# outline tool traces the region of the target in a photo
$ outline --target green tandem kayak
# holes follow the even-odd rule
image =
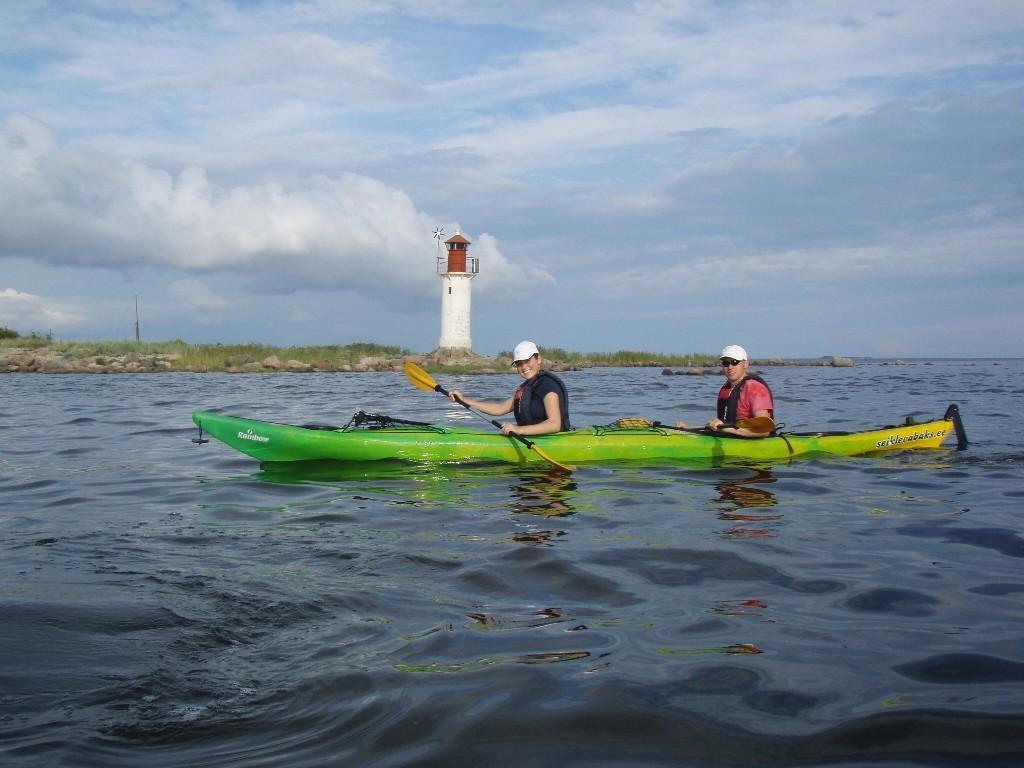
[[[759,439],[746,439],[699,431],[684,431],[656,425],[650,427],[590,426],[572,431],[530,438],[550,459],[567,464],[604,464],[622,462],[654,464],[688,463],[705,465],[786,460],[794,457],[827,454],[849,456],[901,450],[939,448],[951,434],[956,434],[958,447],[968,444],[957,406],[953,404],[940,420],[881,427],[859,432],[782,433]],[[200,432],[196,442],[205,442],[206,434],[261,462],[404,460],[418,462],[498,462],[518,464],[542,464],[546,460],[523,444],[496,431],[484,431],[458,426],[436,425],[370,416],[361,420],[358,413],[346,427],[280,424],[197,410],[192,417]]]

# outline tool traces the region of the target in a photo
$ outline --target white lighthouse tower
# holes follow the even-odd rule
[[[468,256],[470,241],[463,236],[457,227],[455,234],[445,241],[446,251],[437,255],[437,273],[441,279],[442,289],[440,349],[450,352],[472,353],[472,345],[470,327],[471,301],[471,280],[478,274],[479,266],[477,259]]]

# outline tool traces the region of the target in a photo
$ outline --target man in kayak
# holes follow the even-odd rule
[[[749,360],[744,347],[730,344],[721,351],[720,362],[726,381],[719,392],[717,402],[717,417],[707,422],[706,428],[713,431],[745,437],[757,438],[769,435],[771,431],[757,431],[746,428],[724,426],[742,420],[761,417],[775,418],[772,394],[766,382],[756,374],[748,374]],[[675,427],[686,428],[686,424],[680,420]]]
[[[513,354],[513,364],[524,381],[510,398],[502,402],[477,401],[464,396],[459,390],[452,390],[449,394],[450,399],[467,405],[492,416],[502,416],[512,412],[515,416],[516,424],[505,423],[500,426],[504,434],[539,435],[570,430],[567,389],[559,377],[542,369],[543,360],[536,345],[530,341],[521,341],[515,348]]]

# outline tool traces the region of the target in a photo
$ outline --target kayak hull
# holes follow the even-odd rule
[[[940,448],[951,433],[962,434],[962,425],[948,417],[920,424],[892,426],[851,433],[801,433],[749,439],[659,427],[643,428],[622,428],[615,426],[592,426],[559,434],[530,437],[549,458],[564,464],[604,464],[624,462],[651,464],[691,463],[715,465],[746,462],[770,462],[821,454],[849,456],[899,450]],[[192,417],[202,435],[208,435],[261,462],[331,461],[356,462],[387,460],[438,463],[494,462],[518,464],[545,464],[545,459],[527,446],[496,431],[487,432],[458,426],[426,425],[398,425],[381,428],[346,427],[331,428],[290,425],[231,416],[199,410]]]

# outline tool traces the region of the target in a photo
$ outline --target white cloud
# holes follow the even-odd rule
[[[1024,225],[1013,223],[981,227],[894,235],[876,243],[854,245],[825,244],[787,249],[756,248],[728,237],[702,239],[666,252],[615,272],[603,273],[593,281],[603,295],[620,298],[666,296],[707,297],[711,302],[720,290],[763,300],[774,295],[780,302],[804,294],[825,293],[837,297],[837,307],[850,303],[866,293],[913,296],[927,291],[929,285],[939,284],[972,286],[985,279],[994,286],[1020,286],[1024,277],[1024,263],[1019,259],[1020,243],[1024,241]]]
[[[468,147],[529,171],[558,157],[571,164],[589,152],[628,147],[676,132],[725,127],[743,136],[793,137],[808,127],[840,116],[862,114],[898,95],[909,77],[917,82],[947,77],[949,72],[999,66],[1014,48],[1012,38],[1024,30],[1024,4],[1000,1],[981,7],[961,4],[893,3],[882,0],[839,9],[818,3],[742,4],[650,2],[573,11],[573,23],[561,27],[550,45],[429,87],[446,100],[486,105],[485,118],[464,122],[460,134],[446,138],[441,147]],[[530,110],[519,110],[514,99],[529,99]],[[585,97],[560,98],[582,88]],[[536,26],[552,29],[546,18]]]
[[[422,295],[433,283],[431,234],[434,220],[418,210],[405,192],[377,180],[353,173],[303,178],[287,185],[277,182],[224,187],[211,182],[203,168],[191,166],[174,175],[143,163],[93,152],[78,152],[58,147],[45,125],[21,115],[7,120],[0,144],[0,253],[29,256],[41,262],[127,270],[153,266],[197,272],[245,268],[242,282],[269,293],[299,290],[352,290],[382,297],[395,294]],[[506,287],[523,285],[536,276],[509,263],[492,240],[484,240],[481,256]]]
[[[43,334],[51,330],[58,332],[81,325],[86,319],[81,311],[69,303],[50,299],[29,293],[22,292],[10,287],[0,290],[0,324],[13,329],[24,335],[30,332]]]
[[[171,91],[205,91],[211,94],[224,94],[236,104],[252,104],[257,97],[252,91],[278,93],[298,101],[307,99],[343,105],[355,105],[370,100],[421,98],[426,94],[413,82],[389,70],[386,46],[382,43],[356,44],[340,41],[319,33],[295,31],[288,33],[264,34],[232,39],[226,47],[191,52],[200,59],[186,65],[166,49],[157,69],[150,64],[143,77],[111,82],[108,91],[145,95]],[[106,61],[108,76],[112,78],[119,72],[108,46],[91,52]],[[137,55],[141,46],[137,41],[121,41],[124,49],[112,55]]]
[[[471,254],[480,259],[480,271],[476,282],[482,291],[505,296],[513,296],[518,292],[532,287],[551,286],[556,283],[555,279],[548,271],[533,265],[522,266],[510,263],[502,254],[498,247],[498,240],[493,236],[483,232],[471,246]]]

